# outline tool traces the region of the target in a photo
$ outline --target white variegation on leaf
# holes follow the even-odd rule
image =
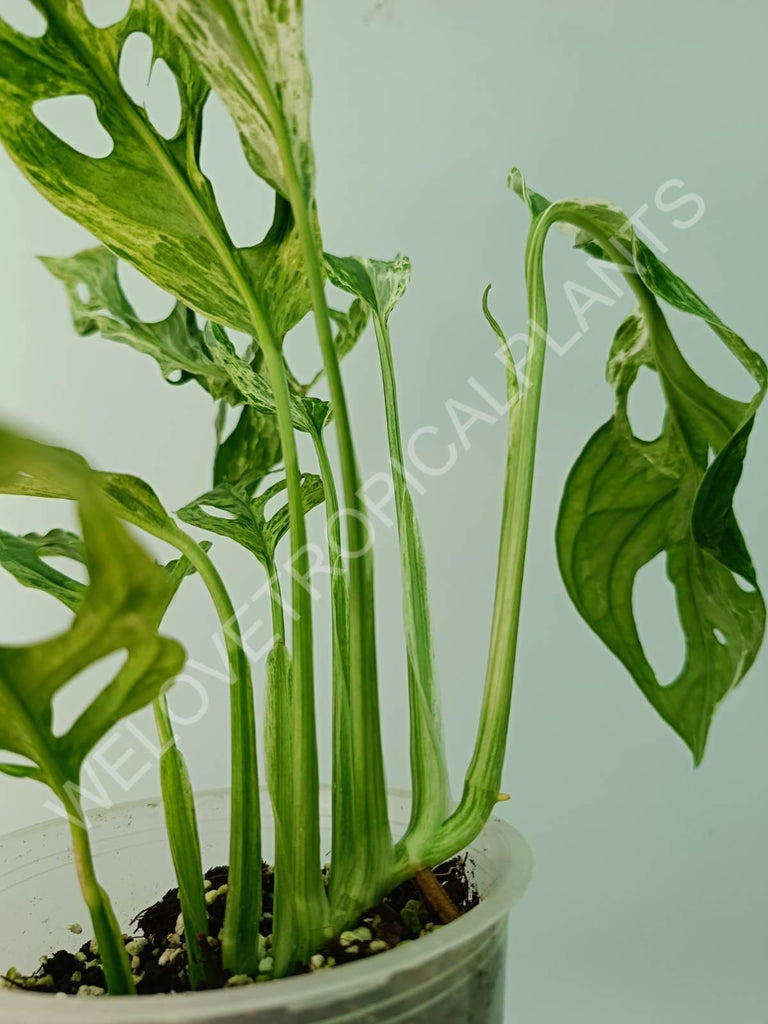
[[[20,169],[49,200],[163,288],[194,309],[215,320],[254,335],[265,313],[279,338],[307,313],[309,301],[299,244],[288,204],[278,196],[273,226],[261,244],[238,250],[233,246],[199,162],[203,109],[210,89],[194,57],[189,54],[149,0],[134,0],[125,18],[109,28],[96,28],[88,19],[79,0],[36,0],[36,6],[47,20],[47,32],[40,38],[27,37],[0,20],[0,137]],[[152,38],[155,60],[162,58],[176,78],[181,100],[181,120],[174,138],[166,139],[156,130],[145,111],[125,92],[119,77],[120,56],[127,39],[138,31]],[[34,112],[37,101],[81,95],[93,100],[99,120],[114,144],[110,155],[96,159],[77,151],[42,124]]]
[[[249,161],[254,170],[287,198],[293,197],[292,177],[297,175],[305,199],[310,200],[313,193],[314,168],[310,136],[310,80],[303,49],[303,0],[156,0],[156,6],[199,63],[209,83],[227,106],[242,136]]]

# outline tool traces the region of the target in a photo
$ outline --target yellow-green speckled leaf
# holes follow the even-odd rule
[[[223,324],[255,334],[254,310],[260,306],[270,314],[276,334],[280,337],[306,314],[309,305],[296,234],[288,204],[278,196],[274,225],[262,243],[245,249],[234,248],[199,163],[203,108],[210,89],[194,58],[189,55],[149,0],[134,0],[125,18],[109,28],[96,28],[85,16],[80,0],[32,0],[48,24],[42,37],[25,36],[0,20],[0,137],[17,165],[46,198],[158,284],[196,310]],[[174,137],[167,140],[154,128],[145,110],[131,99],[120,82],[119,63],[125,41],[136,32],[148,34],[154,45],[154,60],[163,59],[176,77],[181,101],[181,121]],[[83,155],[42,124],[34,110],[37,102],[67,96],[85,96],[93,101],[100,123],[112,139],[112,152],[101,158]]]

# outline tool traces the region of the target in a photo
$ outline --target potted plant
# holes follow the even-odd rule
[[[404,1021],[500,1021],[505,915],[526,884],[530,861],[523,840],[491,818],[500,793],[511,700],[548,328],[543,259],[548,232],[559,223],[576,229],[576,246],[626,280],[638,306],[617,328],[607,363],[616,410],[588,442],[566,482],[555,539],[564,583],[579,613],[623,663],[649,701],[700,761],[715,707],[748,671],[762,642],[766,611],[732,506],[754,418],[768,381],[765,364],[637,235],[629,218],[608,202],[544,199],[513,169],[508,182],[532,214],[524,261],[529,315],[526,351],[516,354],[482,298],[505,367],[509,437],[493,620],[477,740],[460,801],[451,802],[432,647],[425,559],[405,467],[389,321],[410,280],[410,262],[331,255],[323,247],[309,124],[310,83],[303,51],[301,0],[134,0],[124,18],[106,29],[91,24],[79,0],[31,0],[40,22],[37,32],[0,23],[0,137],[22,171],[53,204],[87,228],[102,244],[70,258],[44,261],[68,291],[76,331],[125,344],[155,359],[171,383],[201,386],[218,406],[212,488],[171,516],[144,480],[93,469],[77,454],[1,431],[0,492],[76,501],[82,530],[18,536],[0,531],[0,564],[20,581],[62,601],[74,615],[66,633],[37,645],[0,648],[0,771],[47,784],[65,807],[77,875],[93,926],[94,942],[45,960],[35,975],[9,970],[2,1005],[14,1020],[36,1019],[43,1012],[105,1020]],[[406,801],[386,792],[380,725],[372,544],[340,364],[371,323],[378,348],[401,553],[412,785]],[[165,696],[184,663],[183,648],[163,633],[162,620],[179,586],[199,574],[219,618],[231,680],[231,793],[194,797]],[[118,721],[152,703],[161,745],[162,805],[119,809],[90,832],[78,793],[83,760]],[[274,191],[274,222],[260,245],[234,246],[199,163],[202,112],[212,90],[231,111],[252,170]],[[332,604],[333,778],[328,794],[319,787],[313,639],[316,621],[305,517],[319,505],[324,509]],[[672,685],[661,686],[642,649],[633,612],[632,589],[639,570],[664,552],[686,643],[686,664]],[[210,552],[186,527],[234,540],[260,563],[269,589],[273,637],[264,666],[249,663],[235,608]],[[682,357],[664,313],[665,305],[703,321],[756,380],[753,400],[737,402],[705,384]],[[112,853],[129,851],[120,878],[130,892],[157,855],[161,815],[178,887],[141,917],[142,936],[127,936],[101,880],[100,831]],[[177,128],[163,134],[120,84],[120,57],[129,38],[140,31],[174,75],[182,107]],[[23,915],[32,887],[59,886],[67,867],[61,824],[0,846],[0,862],[7,866],[6,915]],[[42,123],[40,103],[71,94],[90,98],[111,144],[105,155],[79,153]],[[120,670],[62,736],[54,734],[51,708],[54,695],[80,671],[118,650],[126,653]],[[626,409],[630,391],[642,367],[657,373],[667,408],[662,433],[652,442],[634,436]],[[160,323],[142,322],[124,294],[116,271],[121,257],[178,299],[172,314]],[[308,385],[298,380],[284,356],[284,338],[308,316],[314,319],[323,367]],[[267,801],[260,791],[252,668],[267,675],[263,737]],[[205,874],[210,823],[228,830],[227,868]],[[149,556],[127,525],[173,546],[179,557],[162,567]],[[87,585],[49,564],[49,556],[65,557],[87,568]],[[312,474],[299,462],[297,434],[306,434],[315,454]],[[141,821],[149,857],[134,852],[129,822]],[[346,309],[329,308],[327,284],[349,295]],[[50,1002],[55,993],[111,996],[108,1000]],[[288,581],[277,551],[284,538],[290,547]],[[245,354],[232,343],[232,330],[253,339]],[[158,883],[132,911],[163,895]],[[165,992],[173,999],[115,998]],[[340,472],[328,450],[334,435]]]

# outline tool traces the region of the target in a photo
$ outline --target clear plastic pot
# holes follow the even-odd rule
[[[5,1024],[38,1024],[42,1020],[63,1024],[348,1024],[501,1024],[503,1016],[506,941],[509,911],[528,885],[532,862],[525,840],[508,824],[493,820],[469,850],[474,879],[482,895],[481,904],[458,921],[412,943],[358,963],[287,980],[223,991],[134,998],[83,998],[0,991],[0,1020]],[[76,882],[65,821],[55,821],[0,838],[0,970],[12,966],[30,972],[44,953],[81,944],[68,928],[82,923],[84,937],[91,931]],[[110,893],[119,921],[126,923],[141,909],[155,902],[174,882],[160,801],[153,800],[126,804],[90,815],[97,868],[101,881]],[[198,807],[206,867],[226,863],[229,808],[227,791],[200,794]],[[390,819],[397,835],[408,821],[408,797],[403,793],[390,795]],[[330,793],[322,792],[323,838],[330,841]],[[273,832],[268,818],[264,828],[265,857],[269,856]]]

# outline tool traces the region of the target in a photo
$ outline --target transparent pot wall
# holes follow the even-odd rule
[[[519,834],[503,823],[493,821],[470,849],[475,881],[483,897],[481,905],[457,922],[415,942],[362,962],[298,978],[218,992],[136,998],[92,999],[0,991],[0,1020],[5,1024],[38,1024],[42,1020],[73,1024],[200,1024],[207,1022],[273,1024],[501,1024],[503,1016],[507,914],[528,883],[531,866],[529,849]],[[90,924],[77,888],[65,821],[57,821],[0,839],[0,972],[12,966],[30,973],[42,955],[60,948],[76,949],[90,932]],[[119,920],[125,924],[175,884],[166,838],[160,801],[146,801],[90,814],[99,877],[112,897]],[[198,806],[206,867],[227,864],[228,793],[201,794]],[[394,794],[389,801],[394,834],[400,834],[408,819],[408,798]],[[330,842],[330,793],[322,792],[323,839]],[[264,822],[264,857],[269,860],[273,835],[271,822]],[[82,924],[83,938],[75,938],[69,927]]]

